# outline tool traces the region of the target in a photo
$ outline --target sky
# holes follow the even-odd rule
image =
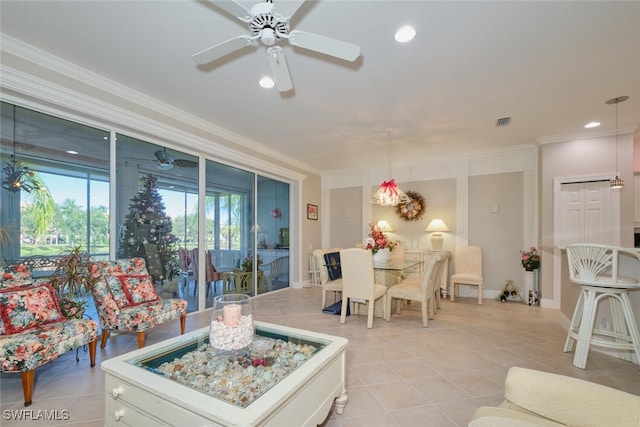
[[[78,206],[86,207],[86,196],[87,192],[86,183],[86,179],[44,173],[40,173],[50,191],[56,204],[60,204],[66,199],[70,199],[75,200]],[[184,193],[166,190],[162,190],[161,193],[166,210],[167,215],[173,218],[184,215]],[[91,204],[94,206],[109,206],[109,183],[94,181],[92,188],[92,200]]]

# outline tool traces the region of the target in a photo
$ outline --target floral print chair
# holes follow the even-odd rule
[[[90,366],[95,367],[98,326],[96,321],[85,319],[67,319],[61,314],[56,296],[52,288],[46,281],[32,282],[29,270],[23,263],[12,268],[6,268],[0,279],[0,362],[2,374],[21,372],[25,407],[32,403],[35,375],[35,369],[55,359],[59,356],[69,351],[85,345],[89,345]]]
[[[102,276],[96,283],[92,291],[102,330],[101,341],[101,348],[105,348],[110,331],[129,332],[136,332],[137,336],[138,348],[144,347],[145,337],[145,332],[149,329],[180,317],[181,335],[185,332],[186,313],[187,301],[180,299],[163,299],[159,297],[154,288],[152,279],[147,271],[143,257],[110,261],[96,262]]]

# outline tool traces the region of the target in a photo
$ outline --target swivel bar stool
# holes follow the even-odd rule
[[[575,244],[567,247],[568,264],[571,281],[582,287],[572,318],[563,352],[570,352],[576,340],[576,347],[573,365],[585,370],[590,345],[614,349],[618,350],[624,360],[632,361],[632,351],[640,359],[640,335],[629,298],[629,290],[640,289],[640,254],[637,250],[597,244]],[[607,299],[610,303],[613,330],[594,328],[598,304]],[[623,277],[619,275],[620,261],[625,258],[635,264],[634,277]]]

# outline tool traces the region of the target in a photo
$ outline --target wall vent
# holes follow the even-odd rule
[[[497,119],[496,123],[496,127],[501,127],[508,126],[510,123],[511,117],[505,117]]]

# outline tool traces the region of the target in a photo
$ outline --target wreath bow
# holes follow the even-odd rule
[[[397,196],[399,194],[398,191],[398,185],[396,184],[394,179],[391,179],[391,180],[383,182],[380,187],[384,188],[384,192],[393,196]]]

